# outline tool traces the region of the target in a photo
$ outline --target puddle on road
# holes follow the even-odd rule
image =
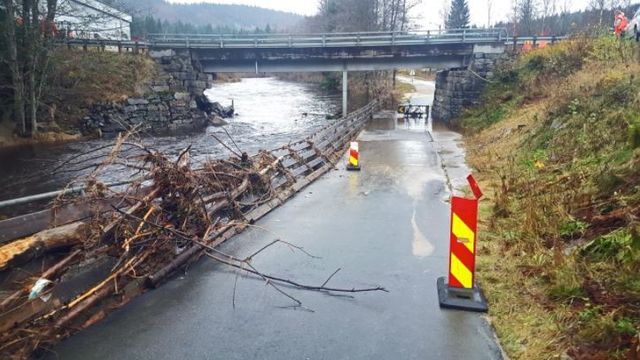
[[[411,223],[413,231],[412,252],[414,256],[421,257],[425,257],[430,256],[434,252],[435,248],[431,242],[427,239],[419,228],[416,221],[416,215],[415,202],[414,207]]]

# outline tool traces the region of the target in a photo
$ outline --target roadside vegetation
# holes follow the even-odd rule
[[[497,71],[495,79],[485,90],[481,107],[469,110],[463,117],[462,126],[468,137],[468,159],[484,183],[489,200],[483,202],[481,210],[481,236],[478,271],[481,282],[490,302],[490,316],[508,356],[518,359],[534,359],[571,357],[585,359],[638,358],[640,319],[640,127],[640,79],[639,49],[636,44],[604,36],[594,39],[579,38],[521,55]]]
[[[32,138],[22,138],[14,135],[15,124],[11,119],[11,109],[6,103],[4,109],[4,118],[0,119],[0,147],[24,144],[32,142],[53,142],[74,139],[78,136],[81,120],[92,106],[99,103],[109,103],[125,100],[129,97],[141,95],[158,70],[153,60],[144,55],[120,54],[113,52],[102,52],[95,50],[85,52],[79,49],[70,49],[59,47],[51,51],[48,60],[48,70],[45,81],[47,85],[40,97],[40,104],[38,108],[38,133]]]

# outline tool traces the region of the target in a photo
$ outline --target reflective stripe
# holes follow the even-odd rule
[[[350,164],[354,166],[358,166],[358,159],[352,156],[350,156],[349,160]]]
[[[454,212],[452,215],[452,232],[457,239],[464,244],[467,249],[473,254],[474,252],[475,234]]]
[[[451,256],[451,270],[450,268],[451,273],[460,283],[463,287],[468,289],[472,288],[473,275],[469,269],[452,253]]]

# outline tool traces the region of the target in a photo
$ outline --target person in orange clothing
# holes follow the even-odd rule
[[[625,15],[621,10],[616,10],[616,13],[614,23],[614,31],[617,38],[619,39],[623,36],[627,26],[628,26],[628,20]]]

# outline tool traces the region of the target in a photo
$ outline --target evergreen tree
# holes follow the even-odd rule
[[[446,29],[466,28],[469,26],[470,20],[470,13],[467,1],[465,0],[452,0],[451,7],[445,25]]]

